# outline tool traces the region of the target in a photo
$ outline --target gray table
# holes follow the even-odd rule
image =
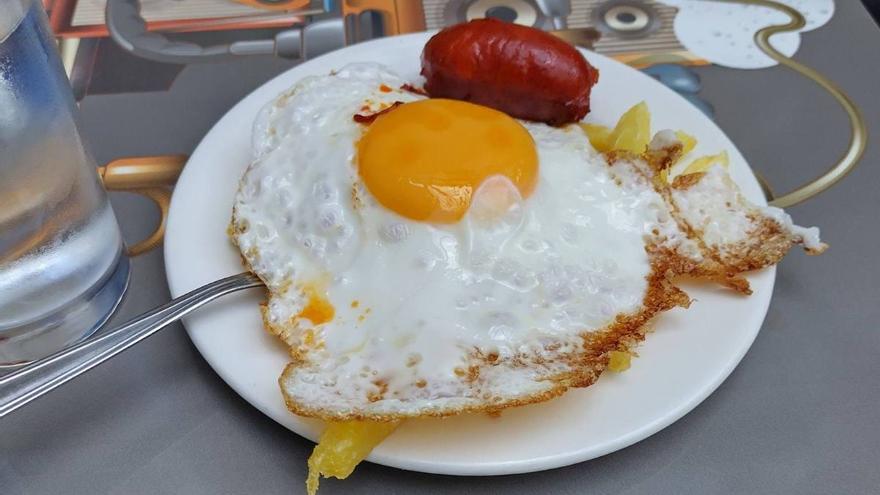
[[[797,58],[833,77],[863,109],[873,136],[861,167],[834,189],[790,212],[802,223],[819,225],[832,248],[818,259],[794,252],[780,265],[774,299],[760,336],[735,372],[710,398],[674,425],[628,449],[579,465],[536,474],[487,478],[466,478],[424,475],[364,463],[347,482],[326,481],[320,493],[600,493],[629,494],[740,493],[855,494],[880,492],[880,264],[877,260],[880,247],[880,153],[876,131],[880,128],[880,101],[878,97],[880,32],[858,1],[838,0],[838,12],[828,26],[805,35]],[[268,419],[236,395],[208,367],[177,324],[90,373],[0,422],[0,494],[131,494],[288,494],[301,492],[311,444]],[[702,95],[715,105],[719,124],[779,191],[814,175],[838,157],[847,136],[846,120],[834,103],[807,82],[781,68],[749,73],[713,67],[699,70],[705,85]],[[290,64],[276,59],[251,59],[242,62],[186,68],[169,93],[88,97],[82,103],[84,127],[99,162],[133,154],[189,153],[215,120],[246,93]],[[133,284],[117,321],[168,300],[161,252],[155,252],[134,261]],[[121,194],[113,200],[130,240],[146,234],[156,214],[145,201]]]

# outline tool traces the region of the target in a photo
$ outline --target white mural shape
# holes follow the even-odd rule
[[[754,42],[754,35],[760,29],[770,25],[786,23],[789,16],[776,10],[758,6],[703,0],[658,0],[663,3],[680,9],[674,21],[674,30],[681,43],[691,52],[713,63],[727,67],[743,69],[756,69],[774,66],[776,62],[764,54]],[[798,10],[805,17],[807,26],[799,32],[777,34],[769,39],[773,47],[788,56],[794,55],[799,48],[801,32],[815,29],[827,23],[834,13],[834,0],[776,0]]]

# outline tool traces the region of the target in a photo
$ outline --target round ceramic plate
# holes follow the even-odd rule
[[[755,294],[747,298],[710,285],[684,287],[695,300],[689,310],[674,310],[661,316],[628,372],[606,373],[590,388],[574,390],[551,402],[507,410],[498,419],[482,415],[408,421],[374,451],[367,460],[394,467],[433,473],[464,475],[495,475],[536,471],[577,463],[629,446],[664,428],[694,408],[722,383],[744,355],[759,331],[771,297],[775,271],[770,269],[749,276]],[[419,83],[419,56],[428,34],[417,34],[377,40],[349,47],[299,65],[264,84],[231,109],[204,138],[186,165],[174,192],[165,241],[166,275],[174,297],[217,279],[243,271],[238,251],[230,244],[226,231],[239,178],[250,161],[251,125],[260,107],[305,76],[326,74],[351,62],[370,61],[382,62],[413,82]],[[238,394],[268,416],[300,435],[315,441],[322,427],[320,422],[294,416],[285,407],[276,380],[289,360],[286,348],[263,330],[258,305],[264,297],[260,290],[230,295],[187,318],[184,323],[193,342],[210,365]],[[602,73],[592,97],[592,111],[585,120],[610,125],[633,104],[646,100],[653,114],[653,129],[683,129],[699,138],[697,153],[713,153],[727,149],[731,159],[731,173],[749,199],[764,204],[759,186],[741,155],[720,129],[687,101],[641,72],[602,56],[585,51],[585,55]]]

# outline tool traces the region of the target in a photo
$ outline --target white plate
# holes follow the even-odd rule
[[[484,415],[409,421],[376,449],[367,460],[385,465],[424,472],[463,475],[495,475],[536,471],[580,462],[624,448],[664,428],[694,408],[720,385],[744,355],[759,331],[771,297],[775,271],[770,269],[749,276],[755,294],[746,298],[709,285],[685,288],[697,300],[688,311],[676,310],[662,315],[628,371],[620,374],[607,373],[591,388],[576,390],[547,403],[508,410],[497,420]],[[172,201],[165,242],[166,271],[172,295],[177,296],[213,280],[243,271],[238,254],[225,235],[239,178],[249,161],[251,125],[259,108],[305,75],[324,74],[353,61],[379,61],[413,81],[418,81],[419,56],[428,34],[415,34],[359,44],[304,63],[271,80],[238,103],[209,132],[192,155],[179,180]],[[284,406],[276,380],[289,359],[285,349],[263,330],[257,304],[263,299],[259,290],[229,296],[184,320],[187,331],[204,358],[233,389],[262,412],[297,433],[314,441],[321,430],[321,423],[291,415]],[[759,186],[741,155],[720,129],[688,102],[653,79],[625,65],[593,53],[584,54],[602,73],[594,92],[588,121],[610,124],[637,101],[646,100],[653,114],[653,129],[685,129],[699,139],[698,153],[729,150],[732,174],[750,199],[763,204]]]

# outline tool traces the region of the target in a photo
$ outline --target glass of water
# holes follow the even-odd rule
[[[97,175],[94,161],[85,149],[77,129],[75,102],[40,0],[0,0],[0,366],[14,366],[48,355],[91,334],[107,320],[121,299],[128,283],[129,267],[116,219]]]

